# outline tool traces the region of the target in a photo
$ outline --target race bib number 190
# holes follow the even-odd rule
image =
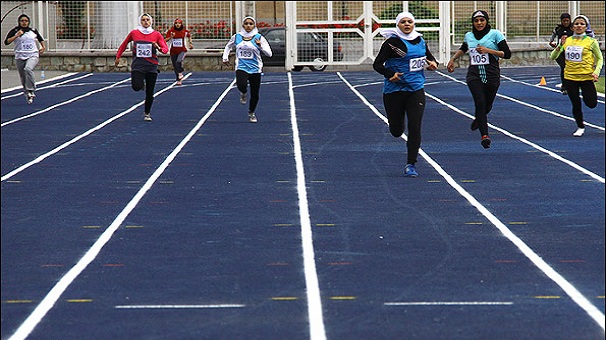
[[[583,47],[581,46],[569,46],[566,48],[565,55],[565,59],[572,62],[582,62],[582,57]]]

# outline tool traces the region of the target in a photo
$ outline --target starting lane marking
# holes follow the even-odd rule
[[[146,181],[124,208],[76,264],[68,270],[46,295],[17,329],[14,334],[10,336],[9,340],[26,339],[34,329],[42,320],[53,307],[61,296],[86,268],[93,262],[104,247],[111,239],[114,234],[147,193],[190,140],[194,137],[197,132],[211,116],[235,83],[235,78],[231,83],[222,93],[206,113],[165,159]],[[100,128],[105,125],[132,110],[143,103],[143,101],[102,124],[97,127]],[[154,94],[157,95],[171,88],[172,85]]]
[[[458,183],[434,160],[420,148],[419,153],[448,183],[454,189],[483,215],[509,240],[540,270],[563,290],[580,307],[604,330],[606,330],[606,323],[604,313],[594,305],[578,290],[574,286],[555,270],[521,239],[515,234],[502,222],[473,196]],[[387,118],[342,76],[340,72],[336,73],[342,80],[374,114],[386,123],[388,123]],[[407,141],[407,136],[403,134],[402,138]],[[444,103],[449,107],[452,105]],[[601,182],[604,183],[603,177]]]
[[[243,304],[209,304],[207,305],[117,305],[113,308],[118,309],[210,309],[233,308],[242,308],[247,306]]]
[[[513,302],[485,301],[480,301],[458,302],[431,302],[385,302],[384,305],[387,306],[488,306],[509,305],[513,305]]]

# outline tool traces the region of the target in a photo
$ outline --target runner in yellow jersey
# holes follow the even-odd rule
[[[588,108],[595,108],[597,105],[597,93],[594,82],[597,82],[603,65],[603,58],[598,43],[596,39],[587,35],[586,31],[589,26],[589,19],[583,15],[578,15],[572,22],[573,37],[562,37],[561,41],[552,52],[550,58],[555,61],[563,52],[565,58],[564,81],[563,85],[568,92],[568,96],[572,104],[572,113],[577,125],[577,129],[572,136],[580,137],[584,134],[585,128],[579,89],[583,92],[583,101]]]

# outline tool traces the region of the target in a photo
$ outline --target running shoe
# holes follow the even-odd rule
[[[562,89],[561,91],[562,95],[567,95],[568,93],[566,89]]]
[[[406,178],[407,177],[417,177],[418,175],[414,164],[407,164],[404,170]]]
[[[491,142],[491,141],[488,135],[483,135],[482,138],[481,142],[482,146],[486,149],[490,148]]]
[[[246,105],[246,93],[241,93],[240,96],[240,103],[244,105],[245,103]]]
[[[248,114],[249,118],[249,121],[252,123],[257,123],[257,118],[255,114],[256,113],[250,113]]]
[[[577,128],[577,129],[573,134],[573,136],[578,137],[584,136],[583,135],[585,131],[585,129],[583,128]]]
[[[152,121],[151,114],[147,113],[145,114],[144,115],[144,120],[147,121]]]
[[[479,122],[478,124],[477,119],[474,119],[471,124],[471,130],[474,131],[478,129],[479,127]]]

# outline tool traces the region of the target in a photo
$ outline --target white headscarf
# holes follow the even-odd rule
[[[249,32],[248,32],[242,27],[239,33],[245,38],[251,38],[257,34],[258,32],[258,30],[256,26],[256,21],[253,17],[249,16],[246,16],[242,21],[242,25],[245,23],[243,22],[249,19],[252,20],[255,24],[255,25],[254,29]]]
[[[402,39],[411,41],[423,35],[413,29],[412,33],[406,34],[399,29],[398,24],[403,18],[411,18],[414,24],[415,19],[411,12],[403,12],[397,15],[395,22],[397,27],[381,29],[380,32],[381,35],[386,38],[390,38],[396,36]]]
[[[150,14],[144,13],[138,18],[139,25],[137,27],[138,30],[144,34],[149,34],[155,31],[154,30],[152,27],[153,21],[153,19]],[[141,25],[141,20],[143,16],[146,16],[150,18],[150,26],[146,28]]]

